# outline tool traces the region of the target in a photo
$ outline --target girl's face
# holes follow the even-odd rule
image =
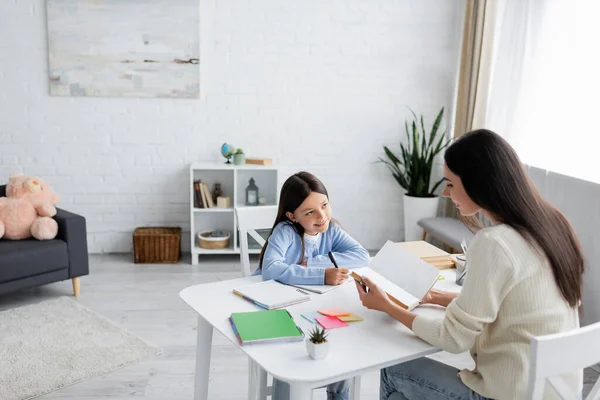
[[[473,216],[482,210],[477,204],[473,202],[467,194],[462,184],[460,177],[452,173],[448,167],[444,164],[444,176],[446,183],[442,193],[443,196],[450,198],[457,208],[462,216]]]
[[[331,210],[327,196],[323,194],[315,192],[311,192],[307,198],[302,203],[294,212],[287,212],[286,215],[291,221],[299,223],[304,229],[305,233],[311,235],[315,235],[320,232],[324,232],[328,229],[331,218]]]

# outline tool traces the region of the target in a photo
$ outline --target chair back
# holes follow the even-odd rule
[[[265,245],[265,240],[257,232],[258,229],[267,229],[272,228],[274,222],[277,215],[278,206],[253,206],[251,207],[236,207],[235,211],[237,222],[237,227],[239,232],[240,252],[240,260],[242,270],[244,277],[251,276],[250,265],[248,239],[250,235],[261,247]]]
[[[569,373],[580,370],[600,362],[600,322],[588,326],[565,332],[532,338],[530,349],[530,372],[528,388],[528,399],[535,400],[542,399],[546,382],[551,386],[563,400],[582,398],[572,391],[559,375]],[[600,400],[600,378],[595,384],[586,400]]]

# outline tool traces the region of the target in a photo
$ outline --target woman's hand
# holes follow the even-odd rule
[[[349,270],[346,268],[325,268],[325,274],[324,281],[326,285],[339,285],[345,282],[348,278],[348,274]]]
[[[442,306],[447,307],[452,300],[457,296],[457,293],[442,291],[435,289],[431,289],[424,297],[421,302],[423,304],[433,304]]]
[[[387,312],[389,306],[393,304],[389,298],[386,292],[380,288],[375,284],[367,277],[362,277],[363,281],[368,289],[368,293],[359,282],[355,281],[360,300],[366,308],[380,311]]]

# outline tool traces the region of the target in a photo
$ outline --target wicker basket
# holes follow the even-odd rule
[[[141,228],[136,228],[133,235],[135,263],[178,263],[180,256],[181,234],[181,228],[163,227],[143,227]]]
[[[224,237],[211,237],[212,232],[203,232],[198,234],[198,243],[199,247],[206,249],[223,249],[228,247],[229,243],[230,235],[228,234]]]

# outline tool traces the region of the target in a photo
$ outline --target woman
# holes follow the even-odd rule
[[[383,369],[381,373],[380,399],[525,399],[527,388],[530,341],[532,337],[571,330],[579,327],[578,308],[581,299],[584,259],[577,239],[569,223],[561,213],[541,198],[534,186],[529,181],[515,152],[505,140],[489,130],[477,130],[464,135],[453,143],[445,153],[444,175],[447,182],[442,194],[451,199],[463,217],[473,217],[481,212],[494,226],[479,230],[469,248],[467,277],[460,295],[432,290],[422,302],[446,306],[445,319],[432,319],[409,312],[393,304],[384,292],[367,279],[368,293],[357,283],[360,298],[365,307],[385,312],[411,329],[418,336],[436,347],[456,354],[469,349],[476,366],[473,371],[461,371],[427,358],[423,358]],[[564,377],[575,394],[582,389],[582,371]],[[544,398],[556,398],[548,384]]]

